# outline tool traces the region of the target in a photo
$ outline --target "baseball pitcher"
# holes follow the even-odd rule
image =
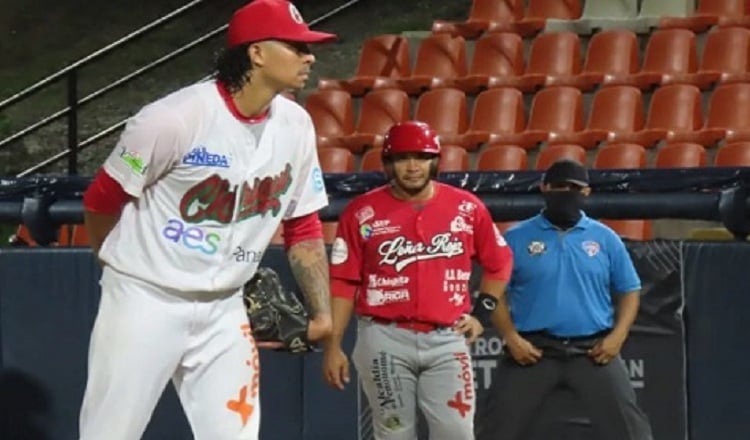
[[[255,0],[235,12],[228,26],[227,47],[217,61],[215,78],[177,91],[144,107],[129,121],[116,146],[84,196],[85,222],[94,252],[102,263],[101,300],[90,342],[87,384],[80,414],[80,440],[139,440],[168,381],[174,384],[196,440],[258,440],[260,411],[258,351],[243,299],[243,289],[254,274],[275,230],[283,223],[285,244],[292,270],[311,312],[304,343],[326,337],[331,328],[327,258],[317,211],[328,204],[318,160],[312,121],[303,108],[279,93],[303,87],[315,60],[307,44],[331,41],[335,35],[310,31],[296,8],[285,0]]]
[[[512,270],[512,255],[483,203],[471,193],[433,180],[437,173],[440,145],[435,131],[423,122],[410,121],[394,125],[387,134],[382,152],[383,165],[390,183],[353,199],[340,217],[337,235],[331,250],[331,279],[333,334],[325,346],[323,370],[325,381],[341,390],[349,380],[348,360],[341,347],[341,340],[352,314],[359,316],[357,339],[352,357],[373,414],[374,433],[377,440],[413,440],[417,438],[417,406],[424,412],[432,440],[473,440],[473,425],[476,397],[469,345],[484,331]],[[469,284],[473,259],[478,260],[483,270],[479,297],[472,308]]]

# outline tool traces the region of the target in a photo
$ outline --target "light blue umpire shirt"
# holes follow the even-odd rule
[[[510,227],[504,235],[514,254],[514,265],[507,291],[507,295],[513,322],[519,332],[539,331],[543,330],[560,337],[572,337],[587,336],[612,328],[614,324],[614,307],[612,296],[640,290],[641,282],[623,242],[614,231],[602,223],[583,215],[573,228],[563,232],[540,214]]]

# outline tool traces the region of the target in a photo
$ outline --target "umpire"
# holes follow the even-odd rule
[[[585,197],[590,194],[587,171],[579,162],[560,159],[545,172],[541,188],[546,205],[541,213],[516,225],[506,232],[505,237],[516,259],[505,299],[498,304],[494,322],[505,342],[505,348],[493,381],[483,415],[477,421],[477,440],[525,440],[544,401],[560,386],[567,386],[580,398],[599,438],[609,440],[651,440],[652,436],[647,417],[639,407],[624,363],[619,354],[639,307],[640,280],[623,242],[611,229],[582,212]]]

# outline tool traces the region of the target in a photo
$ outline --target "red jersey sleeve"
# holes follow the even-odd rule
[[[331,278],[353,281],[357,282],[361,281],[362,275],[362,256],[363,254],[361,237],[359,231],[359,224],[356,218],[356,208],[350,204],[344,211],[339,219],[336,238],[335,238],[331,248],[330,267],[330,274]]]
[[[485,274],[489,274],[492,278],[505,281],[509,280],[513,265],[512,252],[504,238],[496,227],[489,212],[484,204],[479,202],[476,212],[474,237],[477,260],[484,270]]]

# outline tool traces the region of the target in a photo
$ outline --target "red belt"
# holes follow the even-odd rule
[[[383,318],[369,316],[368,318],[377,323],[384,325],[393,325],[398,328],[406,329],[422,333],[430,332],[441,329],[448,328],[445,325],[437,324],[421,321],[400,321]]]

